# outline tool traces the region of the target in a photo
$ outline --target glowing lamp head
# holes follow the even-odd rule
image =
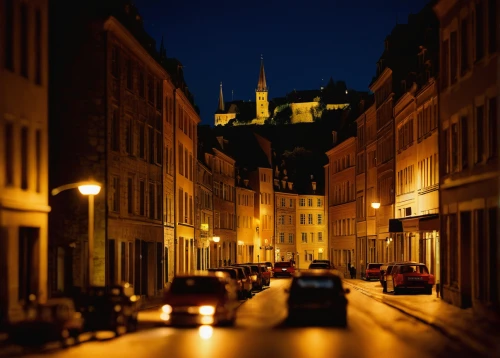
[[[95,195],[99,194],[100,190],[101,190],[101,186],[97,184],[93,183],[84,183],[86,184],[79,185],[78,188],[81,194],[86,195]]]
[[[381,205],[381,203],[379,202],[373,202],[372,204],[371,202],[371,207],[375,209],[379,209]]]
[[[213,236],[213,240],[216,244],[217,243],[220,241],[220,237],[215,236],[214,238]]]

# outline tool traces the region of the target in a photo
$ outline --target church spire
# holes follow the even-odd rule
[[[265,74],[264,67],[263,56],[261,53],[261,63],[259,77],[258,83],[256,91],[259,92],[263,92],[267,91],[267,87]]]
[[[220,82],[220,91],[219,96],[218,111],[224,111],[224,102],[223,97],[222,82]]]

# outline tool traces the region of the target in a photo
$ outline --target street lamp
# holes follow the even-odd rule
[[[216,245],[216,249],[217,253],[216,257],[217,257],[216,267],[219,267],[219,245]],[[211,239],[216,243],[218,243],[220,241],[220,237],[216,236],[215,236]]]
[[[67,190],[71,189],[78,188],[81,194],[88,196],[88,287],[91,288],[93,281],[93,273],[94,229],[94,196],[100,193],[101,188],[101,184],[97,182],[91,181],[81,182],[67,184],[56,188],[51,191],[52,196],[55,196],[61,192]]]
[[[371,207],[375,209],[379,209],[381,205],[381,203],[379,202],[372,202],[371,205]]]

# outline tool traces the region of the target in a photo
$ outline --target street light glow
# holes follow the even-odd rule
[[[78,188],[81,194],[86,195],[96,195],[100,193],[101,187],[99,184],[95,183],[84,183],[86,184],[79,185]]]
[[[220,237],[215,236],[211,239],[216,243],[218,243],[220,241]]]
[[[379,209],[381,205],[381,203],[379,202],[372,202],[371,205],[371,207],[375,209]]]

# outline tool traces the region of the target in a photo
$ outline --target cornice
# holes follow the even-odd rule
[[[369,88],[372,92],[374,92],[388,79],[391,74],[392,76],[392,69],[391,69],[388,67],[387,66],[384,70],[375,81]]]

